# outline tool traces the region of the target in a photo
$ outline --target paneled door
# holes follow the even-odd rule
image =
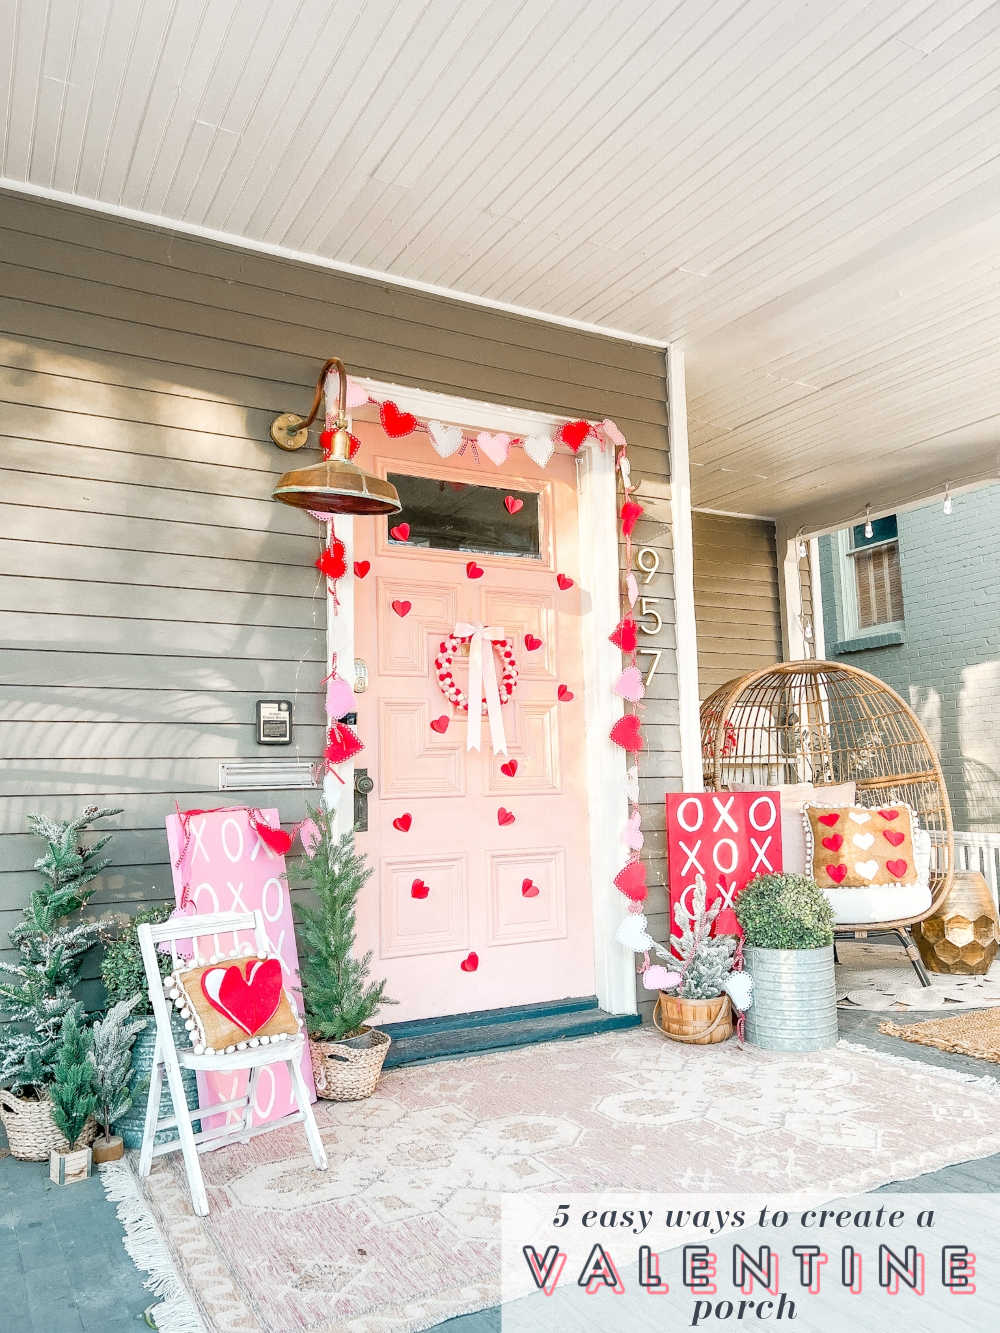
[[[376,870],[359,903],[358,949],[373,951],[375,974],[388,977],[387,993],[399,1002],[382,1017],[398,1021],[592,994],[594,975],[587,799],[584,763],[584,698],[580,624],[586,598],[576,583],[579,541],[574,459],[560,453],[540,470],[515,446],[503,468],[466,456],[439,460],[425,434],[392,441],[376,425],[358,425],[366,466],[395,480],[405,509],[396,518],[355,521],[355,559],[370,562],[369,572],[355,581],[356,654],[367,666],[369,685],[359,697],[359,729],[367,749],[358,759],[375,783],[367,802],[367,829],[357,839]],[[467,749],[467,717],[444,697],[435,674],[441,644],[460,622],[500,627],[512,645],[520,678],[502,714],[508,754],[493,754],[488,719],[483,717],[480,751]],[[458,654],[453,669],[459,687],[468,690],[468,657]],[[390,535],[401,522],[411,527],[406,542]]]

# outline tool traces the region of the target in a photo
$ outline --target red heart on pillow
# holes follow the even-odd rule
[[[412,603],[408,600],[392,600],[391,605],[394,612],[402,618],[406,616],[412,608]]]
[[[504,500],[504,504],[509,514],[513,516],[519,512],[523,507],[523,500],[510,495],[506,495]]]
[[[442,715],[430,721],[430,726],[432,730],[439,734],[444,734],[448,729],[450,722],[448,715]]]
[[[396,404],[392,400],[387,400],[380,406],[380,418],[382,426],[386,434],[393,438],[398,438],[413,432],[416,426],[416,418],[412,413],[400,411]]]
[[[637,714],[626,714],[615,723],[610,732],[610,739],[629,753],[638,753],[643,749],[643,743],[640,728],[640,721]]]
[[[530,878],[525,878],[522,882],[521,891],[524,898],[532,898],[538,896],[540,892],[538,886],[534,884]]]
[[[831,827],[837,823],[839,819],[839,814],[833,813],[835,814],[818,815],[818,821],[826,826]]]
[[[202,991],[208,1003],[251,1037],[261,1030],[275,1014],[280,1004],[282,992],[282,970],[280,960],[251,958],[245,961],[245,974],[239,963],[207,969],[201,976]]]
[[[884,830],[884,837],[892,846],[897,847],[903,843],[905,836],[903,832],[896,830]]]
[[[411,530],[409,523],[402,523],[395,526],[390,529],[390,535],[394,540],[402,542],[408,541]]]
[[[411,887],[411,897],[418,900],[427,899],[429,892],[429,888],[422,879],[418,878],[413,880]]]
[[[828,865],[826,869],[828,876],[836,883],[841,883],[846,876],[848,868],[846,864],[837,864],[835,865]]]
[[[843,838],[839,833],[822,838],[822,846],[831,851],[835,851],[839,850],[843,843]]]
[[[908,862],[904,859],[897,858],[888,860],[887,859],[886,866],[887,871],[894,876],[901,879],[908,869]]]
[[[512,825],[515,821],[515,816],[513,813],[501,806],[497,812],[498,825],[502,827]]]
[[[560,590],[567,590],[574,585],[574,580],[568,576],[560,573],[556,578],[557,584]]]
[[[527,651],[536,651],[542,644],[542,640],[529,633],[524,636],[525,647]]]
[[[511,759],[500,766],[500,770],[505,776],[514,777],[518,769],[518,763],[516,759]]]
[[[461,971],[469,973],[474,972],[478,969],[479,961],[478,954],[472,950],[460,964]]]
[[[483,577],[485,570],[474,561],[468,561],[466,567],[467,578],[476,579]]]
[[[614,880],[616,887],[633,902],[642,902],[647,897],[646,869],[642,862],[638,860],[632,860],[618,874]]]
[[[877,813],[885,820],[890,821],[897,819],[900,813],[898,810],[886,809],[879,809]]]
[[[591,428],[588,422],[581,420],[565,423],[560,431],[560,438],[574,453],[578,451],[583,442],[589,435]]]
[[[560,684],[557,691],[557,697],[559,701],[566,702],[572,701],[575,696],[573,692],[564,684]]]
[[[370,570],[371,566],[370,561],[354,561],[354,572],[356,577],[360,579],[364,578]]]
[[[412,824],[412,815],[408,813],[407,812],[393,820],[393,827],[399,831],[408,832]]]

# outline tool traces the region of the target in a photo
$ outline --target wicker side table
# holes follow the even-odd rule
[[[951,888],[937,911],[924,920],[913,925],[911,931],[924,964],[931,972],[952,974],[979,975],[986,973],[996,957],[1000,938],[1000,920],[988,883],[978,871],[955,871]]]

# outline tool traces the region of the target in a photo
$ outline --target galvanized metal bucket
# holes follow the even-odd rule
[[[813,1052],[833,1046],[838,1041],[838,1031],[833,949],[831,945],[816,949],[786,950],[745,947],[745,965],[753,980],[752,1002],[746,1016],[746,1040],[762,1049],[795,1052]]]

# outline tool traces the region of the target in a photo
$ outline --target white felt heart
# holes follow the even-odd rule
[[[868,823],[870,817],[868,813],[860,811],[851,811],[849,814],[849,819],[854,822],[860,824]]]
[[[750,1007],[753,987],[752,977],[747,971],[732,972],[724,984],[724,989],[739,1012],[744,1012]]]
[[[653,964],[642,973],[643,987],[649,990],[670,990],[679,985],[682,979],[680,973],[667,969],[660,965]]]
[[[638,810],[632,814],[627,822],[625,838],[626,843],[629,848],[636,851],[641,850],[644,844],[644,836],[640,827],[641,815]]]
[[[859,834],[853,836],[852,842],[863,851],[871,847],[875,840],[874,835],[870,834]]]
[[[635,603],[638,598],[639,592],[637,580],[634,574],[630,572],[626,578],[626,589],[630,607],[634,607]]]
[[[654,947],[654,942],[647,932],[647,919],[643,913],[630,914],[621,921],[616,931],[616,940],[627,948],[638,953],[643,953]]]
[[[447,458],[454,454],[461,446],[463,438],[463,432],[460,426],[447,426],[437,421],[428,421],[428,430],[434,450],[443,458]]]
[[[854,867],[856,872],[866,880],[872,880],[877,872],[878,868],[878,862],[874,858],[863,862],[856,862]]]
[[[511,437],[505,434],[480,431],[476,437],[476,445],[497,467],[501,466],[507,459],[511,441]]]
[[[626,455],[622,455],[619,461],[619,468],[622,478],[624,487],[629,490],[631,486],[630,463]]]
[[[547,435],[538,435],[525,438],[523,444],[526,455],[541,468],[545,468],[554,451],[554,443],[551,437]]]
[[[621,697],[631,702],[636,703],[643,699],[645,692],[641,674],[638,668],[633,665],[623,670],[613,687],[615,693]]]
[[[627,771],[627,775],[625,785],[625,793],[630,802],[637,805],[639,797],[639,790],[638,765],[630,767]]]

